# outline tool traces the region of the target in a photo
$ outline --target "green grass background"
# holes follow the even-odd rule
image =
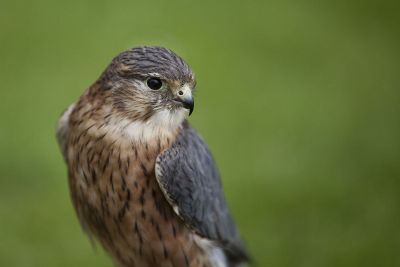
[[[99,247],[95,252],[79,226],[69,198],[65,166],[55,141],[55,125],[59,114],[93,82],[116,54],[130,47],[144,44],[161,45],[173,49],[190,63],[198,76],[198,91],[195,111],[190,120],[210,145],[220,168],[228,201],[253,257],[260,267],[267,266],[333,266],[400,266],[400,19],[398,5],[393,1],[314,1],[300,0],[240,1],[48,1],[2,1],[0,8],[0,266],[112,266],[112,262]]]

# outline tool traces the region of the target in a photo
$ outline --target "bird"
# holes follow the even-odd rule
[[[127,267],[237,267],[247,263],[250,258],[227,205],[218,169],[208,146],[187,120],[194,110],[195,76],[190,66],[172,50],[157,46],[141,46],[126,50],[115,57],[98,78],[80,97],[76,102],[68,107],[59,118],[57,129],[57,139],[67,166],[69,186],[72,202],[81,226],[91,239],[97,240],[118,266]]]

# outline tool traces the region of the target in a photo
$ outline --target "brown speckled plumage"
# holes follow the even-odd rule
[[[171,98],[185,84],[194,87],[194,76],[186,63],[172,52],[162,48],[137,48],[123,53],[114,59],[112,63],[102,75],[81,97],[78,102],[70,107],[61,118],[58,133],[59,142],[67,163],[71,196],[81,224],[88,233],[98,239],[120,266],[155,267],[210,267],[235,265],[216,265],[204,247],[199,242],[203,235],[198,235],[189,222],[185,222],[176,212],[157,181],[156,166],[157,157],[172,146],[180,133],[184,130],[182,112],[187,112]],[[158,76],[168,86],[168,90],[158,92],[146,91],[140,82],[148,78],[149,74]],[[157,115],[164,120],[164,109],[169,112],[165,119],[170,121],[161,124],[159,119],[155,120]],[[150,129],[136,134],[146,127]],[[232,236],[232,240],[238,240],[236,236]],[[218,239],[210,241],[218,243]]]

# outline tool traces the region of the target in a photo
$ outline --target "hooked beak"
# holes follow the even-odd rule
[[[181,89],[177,91],[176,96],[174,99],[174,100],[179,102],[182,103],[183,107],[189,110],[189,117],[192,113],[194,108],[194,101],[192,93],[190,88],[186,85],[181,88]]]

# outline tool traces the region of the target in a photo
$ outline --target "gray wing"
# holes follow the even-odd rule
[[[181,217],[186,224],[200,236],[217,242],[225,252],[228,258],[231,263],[237,263],[247,261],[248,257],[239,236],[234,222],[229,212],[223,193],[219,174],[211,154],[207,146],[190,125],[186,121],[173,146],[158,156],[156,163],[156,176],[159,184],[167,199],[174,208],[175,212]]]
[[[66,147],[68,142],[69,136],[69,121],[70,115],[76,104],[72,104],[64,111],[60,118],[58,122],[56,135],[58,143],[64,158],[64,160],[67,160],[67,155],[66,151],[67,151]]]

